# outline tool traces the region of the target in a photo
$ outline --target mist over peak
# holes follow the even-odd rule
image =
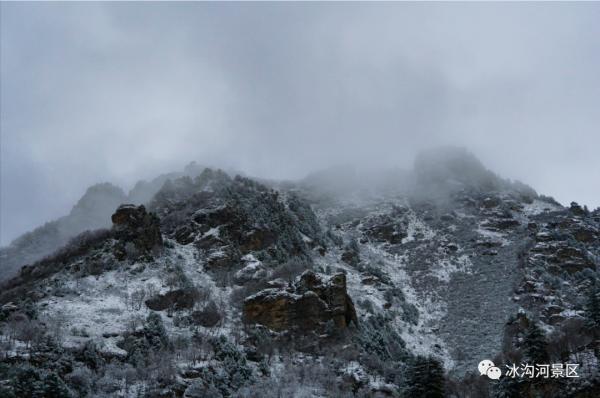
[[[592,3],[542,5],[522,3],[492,4],[347,4],[243,4],[238,7],[215,4],[75,4],[3,3],[0,26],[2,122],[0,211],[2,215],[1,240],[4,245],[27,230],[67,212],[89,185],[105,180],[129,188],[141,179],[152,179],[168,170],[181,170],[189,160],[266,179],[296,179],[334,164],[357,163],[410,170],[416,153],[425,148],[438,145],[466,146],[495,172],[507,178],[519,179],[566,204],[572,200],[599,207],[596,179],[600,172],[597,153],[600,91],[598,47],[600,8]],[[42,203],[50,195],[53,203]]]
[[[355,397],[600,397],[600,81],[600,2],[8,2],[0,1],[0,397]]]

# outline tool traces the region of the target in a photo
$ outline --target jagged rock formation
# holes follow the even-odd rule
[[[161,175],[149,181],[144,180],[138,181],[128,193],[127,200],[130,203],[147,205],[161,189],[168,180],[175,180],[182,177],[186,177],[194,178],[202,173],[206,168],[193,161],[186,166],[182,172],[173,172]]]
[[[205,168],[192,161],[182,172],[175,172],[162,175],[150,181],[138,181],[126,196],[122,189],[109,183],[96,184],[88,188],[85,193],[72,209],[68,215],[47,223],[40,227],[17,238],[6,247],[0,249],[0,281],[5,280],[17,274],[20,268],[25,265],[29,265],[51,254],[82,232],[111,227],[110,216],[116,207],[123,203],[147,204],[167,181],[173,180],[184,176],[197,177]]]
[[[231,269],[242,265],[242,257],[252,252],[262,262],[282,262],[295,257],[308,258],[308,244],[320,241],[320,228],[314,218],[301,214],[303,207],[297,203],[290,206],[280,197],[279,193],[251,180],[239,177],[233,179],[223,172],[207,169],[194,179],[184,177],[166,184],[156,195],[149,207],[161,217],[161,227],[167,236],[171,237],[181,244],[192,244],[207,255],[207,264],[212,269]]]
[[[120,188],[108,183],[92,185],[73,208],[69,215],[60,218],[21,236],[14,240],[8,247],[0,249],[0,281],[7,279],[17,274],[20,268],[24,265],[31,264],[49,255],[69,242],[73,238],[84,231],[110,227],[110,216],[116,207],[126,201],[126,196]]]
[[[189,308],[193,308],[196,298],[197,293],[193,290],[177,289],[168,292],[164,294],[157,295],[145,301],[145,305],[150,309],[156,311],[163,311],[169,309],[180,310]]]
[[[147,213],[143,205],[137,206],[129,204],[125,204],[120,206],[111,217],[113,224],[113,233],[114,237],[118,242],[115,246],[115,257],[120,260],[130,257],[136,257],[158,251],[163,244],[159,220],[153,213]]]
[[[523,274],[516,290],[517,298],[523,307],[534,313],[538,313],[544,322],[558,328],[576,319],[582,320],[586,294],[591,288],[600,263],[600,223],[597,217],[598,211],[594,212],[585,211],[574,202],[570,208],[550,213],[542,213],[532,218],[526,247],[522,255]]]
[[[273,288],[263,290],[244,300],[243,315],[245,322],[261,324],[275,331],[322,331],[328,321],[332,321],[337,328],[341,329],[345,328],[352,322],[357,323],[357,318],[353,303],[346,290],[346,279],[344,274],[336,274],[329,277],[316,274],[310,271],[305,271],[295,283],[285,289]]]
[[[419,378],[425,368],[435,369],[436,386],[442,386],[442,368],[453,396],[480,397],[501,395],[518,387],[520,396],[535,394],[553,397],[593,394],[599,390],[597,321],[600,317],[600,213],[574,203],[568,209],[524,185],[499,178],[468,153],[453,148],[419,157],[413,173],[390,173],[376,182],[353,185],[362,178],[345,170],[318,174],[298,183],[260,182],[210,169],[173,176],[137,190],[140,197],[155,191],[147,205],[115,205],[105,217],[114,227],[82,234],[51,256],[23,268],[17,277],[0,285],[0,330],[11,338],[0,339],[2,351],[0,374],[0,395],[17,380],[60,380],[73,392],[106,396],[129,393],[153,396],[230,396],[236,393],[268,397],[275,381],[288,380],[318,396],[402,396],[412,391],[405,381]],[[504,364],[535,354],[547,354],[550,361],[580,363],[583,383],[577,380],[508,386],[472,374],[482,357]],[[77,207],[84,213],[91,210],[85,204]],[[383,179],[393,186],[380,188]],[[86,387],[80,380],[93,380]],[[339,185],[329,182],[340,177]]]

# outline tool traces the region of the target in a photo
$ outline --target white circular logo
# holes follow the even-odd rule
[[[496,380],[500,379],[501,375],[501,370],[497,367],[495,365],[491,360],[482,360],[478,365],[478,369],[480,373],[480,375],[485,375],[489,378],[495,380]]]

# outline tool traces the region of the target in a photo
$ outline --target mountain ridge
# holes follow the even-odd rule
[[[132,377],[132,387],[114,387],[121,395],[142,394],[149,396],[239,396],[240,391],[265,397],[274,392],[272,382],[296,375],[303,366],[320,370],[309,378],[293,378],[286,392],[311,391],[314,396],[408,396],[417,383],[445,383],[447,396],[499,396],[515,390],[522,396],[564,396],[565,390],[582,397],[600,387],[597,364],[598,340],[593,304],[600,260],[600,208],[591,212],[575,203],[566,208],[520,183],[501,179],[462,149],[446,149],[418,160],[413,175],[398,174],[407,185],[398,189],[381,189],[387,179],[362,181],[358,190],[350,189],[360,176],[337,169],[297,182],[262,182],[205,168],[198,175],[167,179],[147,205],[123,205],[112,214],[113,228],[84,234],[52,256],[24,268],[18,277],[2,283],[0,320],[23,328],[33,323],[65,351],[71,368],[52,372],[38,365],[39,375],[54,374],[74,393],[73,369],[86,369],[94,380],[108,380],[105,365],[91,365],[80,358],[84,349],[123,372],[128,366],[157,378]],[[575,380],[512,384],[507,377],[496,383],[477,376],[477,364],[486,357],[498,364],[527,360],[533,327],[548,358],[577,362],[586,382],[578,385]],[[4,351],[7,359],[26,367],[29,357],[42,355],[28,344],[38,338],[22,335]],[[442,379],[429,379],[418,371],[424,363],[442,369]],[[112,396],[109,387],[86,387],[100,396]],[[171,371],[155,367],[154,355],[161,355]],[[124,372],[111,375],[113,382],[125,382]],[[196,349],[203,359],[199,363],[188,355]],[[345,175],[341,184],[331,183]]]

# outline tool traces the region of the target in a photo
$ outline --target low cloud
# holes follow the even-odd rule
[[[127,189],[139,178],[149,178],[159,173],[182,168],[189,161],[238,169],[252,175],[276,178],[294,178],[332,164],[352,161],[360,164],[409,167],[418,150],[434,145],[465,145],[489,167],[505,177],[517,178],[565,203],[572,200],[600,207],[600,160],[598,156],[600,115],[600,26],[600,4],[472,3],[289,4],[139,3],[133,4],[1,3],[1,244],[6,244],[20,233],[65,213],[90,184],[109,180]]]

